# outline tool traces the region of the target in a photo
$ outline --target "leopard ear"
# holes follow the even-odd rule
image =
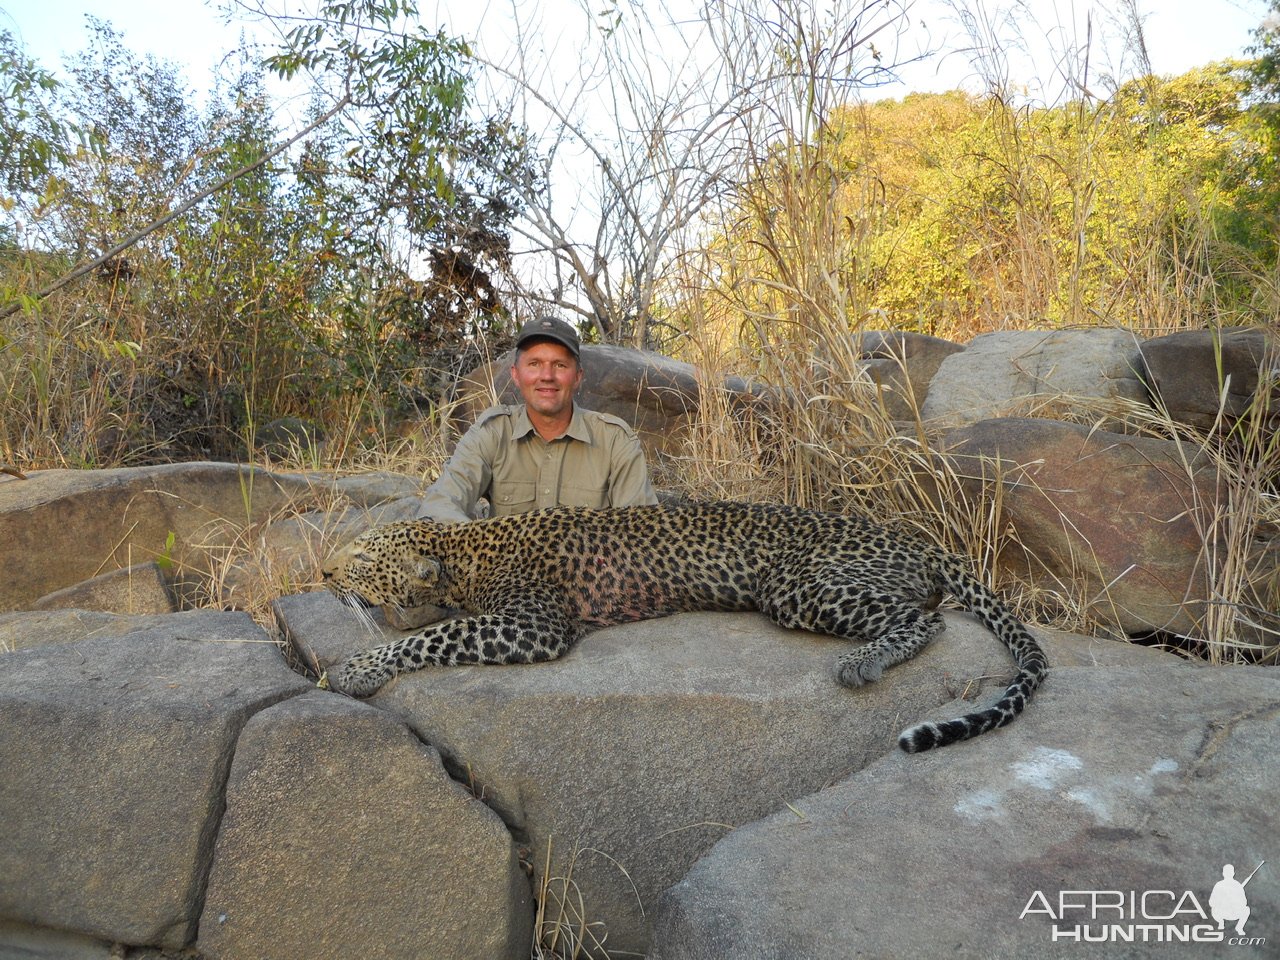
[[[416,558],[414,562],[414,572],[417,578],[426,586],[433,586],[440,578],[442,571],[440,562],[434,558],[426,556]]]

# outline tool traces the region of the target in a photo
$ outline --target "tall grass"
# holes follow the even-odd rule
[[[1209,600],[1202,626],[1203,654],[1211,663],[1275,661],[1280,651],[1280,408],[1280,344],[1273,342],[1261,365],[1257,392],[1243,414],[1228,421],[1225,413],[1228,385],[1224,382],[1217,420],[1212,429],[1199,431],[1172,422],[1163,411],[1157,411],[1155,429],[1176,438],[1190,473],[1192,459],[1207,458],[1219,496],[1212,502],[1192,504],[1190,512],[1203,544],[1203,561],[1207,574]]]

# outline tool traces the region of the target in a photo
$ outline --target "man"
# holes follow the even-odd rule
[[[490,502],[490,515],[499,516],[559,505],[603,508],[656,502],[640,444],[630,427],[619,418],[578,407],[573,398],[582,381],[579,338],[570,324],[556,317],[544,317],[526,323],[519,332],[511,375],[525,402],[486,410],[459,442],[451,459],[423,498],[419,516],[442,522],[461,522],[477,517],[477,502],[482,496]]]

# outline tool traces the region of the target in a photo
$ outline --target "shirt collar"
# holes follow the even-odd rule
[[[513,441],[519,441],[531,436],[538,435],[529,417],[526,404],[518,404],[512,416],[511,436]],[[589,423],[575,402],[570,423],[563,436],[589,444],[593,443],[593,438]]]

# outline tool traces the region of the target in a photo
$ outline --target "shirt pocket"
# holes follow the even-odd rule
[[[531,481],[507,481],[500,484],[495,484],[492,493],[491,503],[493,516],[501,516],[529,511],[533,508],[536,495],[536,484]]]
[[[584,481],[579,478],[576,483],[562,482],[559,500],[560,504],[567,506],[598,508],[606,506],[607,502],[607,484],[603,482]]]

